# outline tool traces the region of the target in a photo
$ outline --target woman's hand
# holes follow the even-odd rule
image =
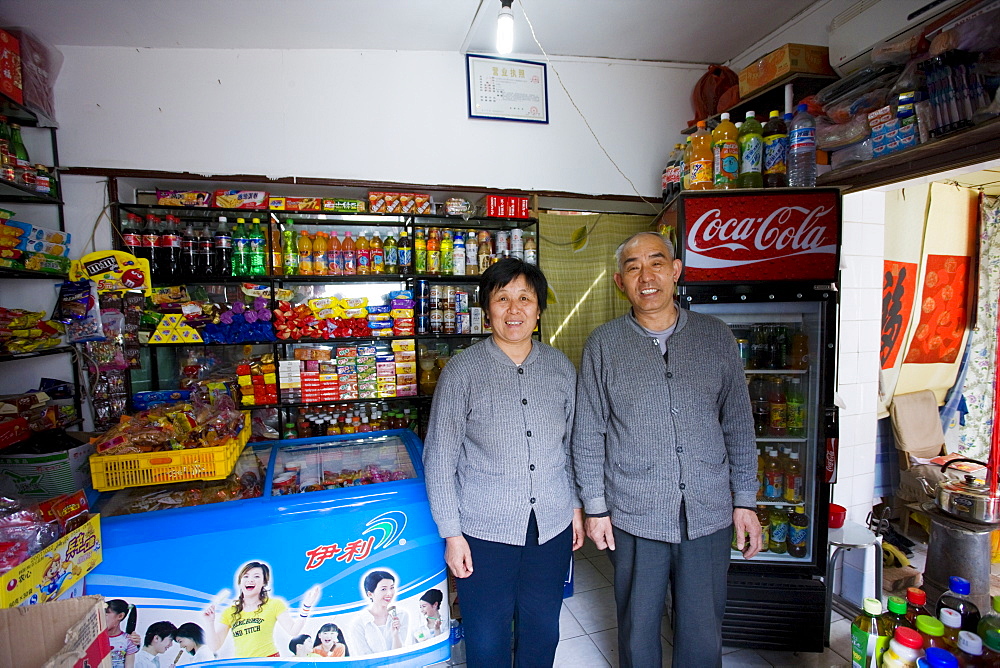
[[[202,613],[205,618],[213,623],[215,619],[215,605],[209,605]]]
[[[573,512],[572,525],[573,540],[572,545],[572,550],[575,551],[583,546],[586,536],[584,528],[584,518],[582,508],[575,508]]]
[[[473,567],[471,554],[471,550],[464,536],[454,536],[446,538],[445,561],[453,575],[458,578],[465,578],[471,575],[473,571]]]
[[[142,642],[142,638],[137,632],[132,632],[128,637],[135,645],[141,649],[143,647]]]

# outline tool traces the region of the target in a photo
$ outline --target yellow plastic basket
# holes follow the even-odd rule
[[[243,449],[249,440],[251,431],[249,414],[245,414],[244,427],[237,436],[218,446],[159,452],[118,455],[92,455],[89,460],[93,487],[99,491],[112,491],[130,487],[137,487],[187,481],[223,479],[231,473]]]

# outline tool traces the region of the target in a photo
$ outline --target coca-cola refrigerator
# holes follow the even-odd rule
[[[841,212],[840,191],[834,188],[781,189],[684,192],[678,201],[678,255],[684,266],[679,286],[681,307],[718,317],[732,328],[742,355],[753,409],[758,452],[758,516],[770,543],[767,551],[748,561],[733,549],[723,634],[725,644],[738,647],[820,652],[828,641],[824,575],[827,563],[827,523],[830,486],[836,475],[837,411],[834,405]]]

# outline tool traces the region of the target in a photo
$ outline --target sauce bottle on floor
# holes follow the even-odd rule
[[[922,639],[919,633],[908,627],[897,627],[887,650],[883,656],[882,663],[882,668],[916,668],[918,659],[923,656],[922,645]]]
[[[982,639],[976,634],[964,630],[959,632],[958,647],[954,652],[962,668],[987,668],[990,664],[989,658],[984,655]]]
[[[891,631],[888,621],[882,618],[882,603],[876,598],[864,598],[862,613],[855,618],[851,626],[852,668],[875,668],[882,665],[882,658],[889,645]]]
[[[907,608],[907,617],[915,629],[917,616],[930,614],[926,607],[926,592],[920,588],[914,587],[909,587],[906,592]]]
[[[977,606],[972,602],[970,594],[971,586],[967,579],[952,575],[949,579],[949,589],[938,600],[935,612],[940,617],[941,610],[948,608],[955,610],[961,615],[962,621],[961,628],[974,633],[978,630],[978,626],[981,616]]]

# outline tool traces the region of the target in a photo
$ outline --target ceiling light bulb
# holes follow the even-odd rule
[[[512,0],[501,0],[502,5],[497,20],[497,50],[499,54],[506,55],[512,53],[513,43],[513,15],[511,6]]]

